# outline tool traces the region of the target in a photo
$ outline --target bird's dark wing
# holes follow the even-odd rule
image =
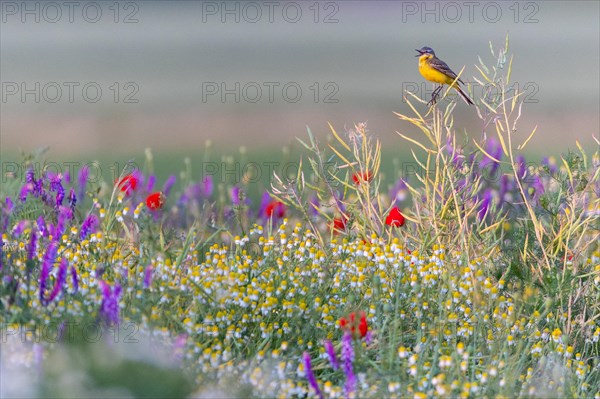
[[[452,71],[448,65],[443,61],[439,59],[436,57],[432,57],[429,61],[430,66],[450,77],[453,79],[456,79],[457,75],[456,73]],[[460,79],[458,79],[459,82],[464,84],[464,82]]]

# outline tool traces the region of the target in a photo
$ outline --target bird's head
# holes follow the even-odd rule
[[[414,49],[419,53],[415,56],[418,57],[419,57],[423,55],[429,55],[430,57],[435,56],[434,50],[432,48],[425,46],[420,49]]]

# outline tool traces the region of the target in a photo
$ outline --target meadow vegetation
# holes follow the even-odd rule
[[[330,141],[321,144],[310,132],[299,140],[303,149],[296,176],[275,175],[259,203],[248,201],[249,183],[226,185],[208,176],[192,176],[190,169],[159,183],[153,173],[151,151],[142,169],[126,170],[116,181],[90,182],[86,167],[73,176],[28,170],[24,181],[10,178],[1,189],[2,243],[0,282],[3,391],[4,395],[176,397],[418,397],[600,397],[600,153],[587,154],[577,143],[559,159],[528,162],[521,153],[534,133],[518,130],[523,103],[510,80],[512,62],[507,43],[476,66],[486,94],[475,102],[481,122],[481,138],[467,139],[452,111],[461,104],[445,98],[433,106],[407,93],[411,115],[399,114],[399,144],[412,150],[412,177],[398,175],[392,192],[381,190],[381,143],[363,122],[344,132],[330,125]],[[419,139],[402,133],[410,125],[422,132]]]

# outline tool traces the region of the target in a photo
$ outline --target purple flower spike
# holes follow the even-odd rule
[[[23,202],[25,202],[29,193],[32,191],[32,184],[28,183],[27,183],[22,186],[22,187],[19,194],[19,200]]]
[[[313,372],[311,362],[310,356],[307,352],[303,352],[303,360],[306,376],[310,386],[312,387],[318,397],[321,399],[323,398],[323,396],[315,376]]]
[[[121,286],[117,283],[115,283],[114,287],[111,289],[110,285],[104,281],[100,281],[100,288],[101,288],[103,297],[100,310],[100,316],[104,319],[107,324],[112,325],[119,325],[119,299],[121,292]]]
[[[32,184],[36,183],[35,182],[35,176],[33,168],[29,168],[26,172],[26,182]]]
[[[10,213],[14,207],[14,204],[11,198],[7,196],[5,200],[6,207],[6,211]]]
[[[342,341],[341,357],[343,365],[343,370],[346,377],[345,387],[344,388],[346,397],[349,398],[356,388],[356,377],[353,372],[354,351],[352,344],[352,335],[350,332],[346,331],[343,336]]]
[[[176,181],[176,177],[173,175],[171,175],[166,181],[163,187],[163,189],[162,191],[165,196],[168,196],[172,188]]]
[[[40,277],[40,288],[39,295],[40,301],[44,307],[47,303],[45,296],[46,286],[50,271],[54,264],[57,253],[58,243],[56,242],[51,242],[48,247],[44,255],[41,268]]]
[[[69,198],[68,196],[69,203],[69,207],[73,212],[75,209],[75,207],[77,203],[77,197],[76,197],[74,189],[71,186],[69,193]]]
[[[231,195],[232,203],[235,205],[240,205],[240,191],[241,191],[240,187],[236,186],[233,186],[231,190]]]
[[[62,185],[62,176],[59,174],[49,176],[50,184],[50,190],[56,193],[55,202],[56,208],[62,205],[65,195],[65,191]]]
[[[543,166],[546,166],[551,174],[555,174],[558,170],[558,168],[555,161],[545,156],[542,160],[541,163]]]
[[[41,238],[42,237],[46,237],[47,235],[47,231],[46,224],[42,215],[37,219],[36,224],[36,225],[40,233]]]
[[[68,220],[72,219],[73,215],[71,210],[67,207],[60,206],[57,220],[57,224],[55,229],[53,233],[53,237],[57,239],[65,232],[66,224]]]
[[[36,255],[37,243],[37,231],[34,226],[32,230],[29,245],[27,250],[28,256],[27,260],[33,260]]]
[[[21,220],[21,221],[17,223],[14,227],[12,232],[13,236],[18,237],[21,235],[24,230],[27,223],[25,220]]]
[[[150,265],[148,266],[147,266],[145,270],[143,284],[144,288],[149,288],[152,283],[153,269],[154,268]]]
[[[493,195],[491,190],[487,189],[484,194],[483,199],[479,206],[478,215],[479,220],[483,220],[487,215],[490,207],[492,204]]]
[[[479,166],[479,170],[489,172],[488,177],[494,176],[497,169],[499,165],[499,162],[502,156],[502,148],[499,142],[494,138],[490,138],[486,144],[486,151],[491,157],[491,158],[485,155]]]
[[[151,174],[148,178],[147,186],[146,187],[146,191],[150,193],[154,191],[153,190],[156,180],[156,176],[152,175]]]
[[[515,162],[517,166],[518,173],[518,177],[519,179],[523,179],[526,177],[527,171],[526,165],[526,161],[523,155],[518,155],[515,160]]]
[[[202,187],[202,193],[205,197],[209,197],[212,195],[213,189],[213,179],[211,175],[207,175],[209,176],[205,176],[202,182],[203,186]]]
[[[315,217],[319,216],[319,212],[318,209],[320,206],[320,204],[317,196],[315,194],[311,199],[309,205],[309,214],[314,217]]]
[[[79,187],[78,194],[78,198],[83,199],[85,195],[87,182],[88,182],[89,169],[87,165],[81,168],[78,174],[78,183]]]
[[[66,258],[63,258],[60,264],[58,274],[56,279],[55,284],[49,298],[48,297],[47,303],[52,302],[63,289],[66,279],[68,267],[68,262]]]
[[[80,239],[82,240],[86,238],[87,236],[95,231],[98,225],[98,219],[95,215],[91,214],[86,218],[82,224],[80,231]]]
[[[265,215],[265,210],[267,206],[271,200],[270,194],[268,192],[264,192],[261,199],[261,203],[260,204],[258,213],[259,217],[263,217],[261,216]]]
[[[543,195],[545,191],[544,185],[543,185],[542,181],[539,176],[533,176],[532,180],[529,185],[531,193],[531,196],[534,201],[538,201],[541,195]]]
[[[74,293],[77,293],[78,291],[79,285],[79,281],[77,273],[77,270],[73,264],[70,269],[71,276]]]
[[[396,201],[401,204],[408,198],[409,194],[408,187],[404,179],[399,179],[396,183],[391,189],[389,194],[392,201]]]
[[[339,363],[336,355],[334,346],[330,340],[325,340],[324,345],[327,354],[332,368],[336,371],[339,367]]]

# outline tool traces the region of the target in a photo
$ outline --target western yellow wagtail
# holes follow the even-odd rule
[[[460,95],[467,104],[473,105],[473,101],[468,96],[460,87],[459,83],[464,83],[461,79],[457,79],[457,74],[453,72],[445,62],[437,58],[432,48],[426,46],[419,49],[421,50],[415,49],[419,54],[415,55],[419,58],[419,71],[424,78],[429,81],[440,84],[440,86],[433,91],[432,97],[428,104],[432,105],[436,102],[440,92],[444,84],[450,85],[457,90]]]

